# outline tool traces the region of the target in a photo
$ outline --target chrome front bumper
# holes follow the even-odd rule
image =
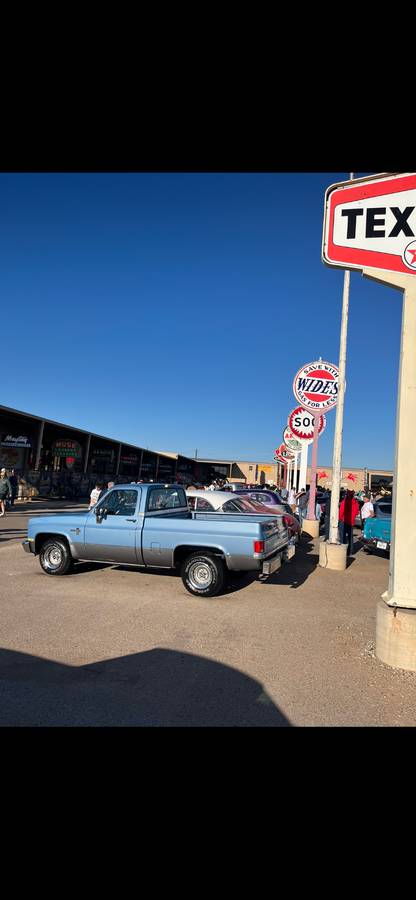
[[[22,542],[22,546],[25,552],[32,553],[34,553],[34,541],[26,540]]]

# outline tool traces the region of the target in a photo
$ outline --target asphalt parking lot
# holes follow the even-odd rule
[[[303,542],[294,558],[264,584],[251,577],[231,582],[225,595],[209,599],[197,599],[186,592],[179,575],[95,564],[80,564],[73,574],[59,578],[44,576],[37,560],[22,551],[21,544],[29,510],[17,508],[0,523],[0,725],[70,725],[235,726],[416,725],[416,675],[383,666],[374,655],[376,603],[387,585],[388,561],[384,557],[367,555],[358,544],[347,571],[339,573],[318,568],[318,542]],[[31,514],[63,505],[28,504]]]

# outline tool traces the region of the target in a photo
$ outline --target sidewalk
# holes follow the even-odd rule
[[[5,546],[6,542],[22,540],[26,537],[28,520],[32,517],[57,513],[67,511],[87,511],[88,507],[88,502],[82,503],[76,503],[65,500],[37,500],[29,502],[16,501],[13,507],[7,509],[6,515],[0,518],[0,548]]]

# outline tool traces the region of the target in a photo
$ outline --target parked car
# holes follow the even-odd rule
[[[270,575],[277,570],[285,559],[290,559],[295,551],[281,516],[263,516],[256,512],[250,516],[211,512],[209,519],[206,513],[189,511],[185,489],[179,485],[145,483],[116,485],[90,510],[29,518],[28,535],[22,546],[25,551],[39,556],[41,568],[48,575],[60,576],[69,573],[76,561],[94,561],[136,566],[180,569],[184,587],[196,596],[213,596],[223,590],[229,571],[255,571],[263,575]]]
[[[239,493],[234,492],[231,498],[226,491],[192,491],[187,491],[188,502],[190,509],[198,511],[248,514],[251,515],[256,514],[271,516],[282,515],[283,521],[289,532],[289,537],[293,539],[293,543],[297,543],[300,533],[300,527],[299,520],[293,515],[290,507],[286,504],[264,504],[249,496],[249,492]]]
[[[392,501],[391,500],[381,500],[374,503],[374,517],[370,517],[366,519],[362,537],[365,548],[371,552],[377,549],[386,552],[388,555],[390,551],[391,537]]]
[[[284,512],[293,518],[300,524],[299,518],[292,510],[291,506],[283,500],[278,492],[266,489],[261,490],[259,489],[253,489],[248,491],[244,492],[244,496],[270,507],[274,510],[275,507],[280,506],[283,508]],[[240,494],[242,492],[236,492]]]

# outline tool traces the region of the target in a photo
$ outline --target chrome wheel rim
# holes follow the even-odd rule
[[[213,581],[213,574],[209,564],[205,562],[197,561],[191,565],[188,574],[188,578],[189,582],[193,588],[198,589],[210,587]]]
[[[62,551],[58,546],[54,546],[49,549],[44,556],[44,560],[47,567],[52,569],[58,567],[62,562]]]

